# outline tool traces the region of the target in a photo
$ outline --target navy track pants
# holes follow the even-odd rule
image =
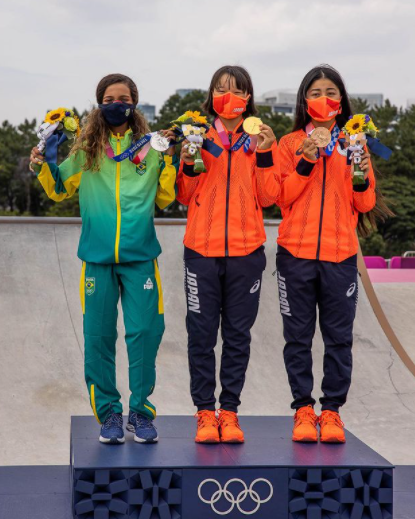
[[[355,318],[358,295],[357,258],[353,256],[340,263],[329,262],[296,258],[285,249],[279,246],[277,256],[277,268],[280,304],[285,339],[284,360],[294,400],[290,406],[294,409],[315,404],[312,394],[313,387],[312,358],[312,342],[315,332],[317,315],[316,308],[319,308],[319,322],[324,344],[324,358],[322,388],[323,396],[320,400],[323,410],[337,411],[346,401],[351,382],[352,366],[353,323]]]
[[[236,412],[239,405],[250,355],[251,329],[257,317],[262,279],[262,275],[266,265],[264,246],[244,257],[205,257],[185,248],[185,287],[187,306],[186,322],[188,335],[188,351],[191,382],[191,395],[194,403],[198,410],[215,410],[216,368],[214,350],[220,326],[223,344],[220,372],[220,380],[222,388],[219,399],[222,409]]]

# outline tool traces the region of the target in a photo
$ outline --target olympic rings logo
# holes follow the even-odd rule
[[[209,504],[214,512],[219,515],[228,515],[234,509],[235,505],[240,512],[245,515],[251,515],[256,513],[259,509],[261,504],[268,502],[273,497],[273,486],[267,479],[259,478],[253,481],[248,488],[247,484],[242,479],[234,478],[227,481],[223,488],[217,480],[213,479],[206,479],[199,484],[198,491],[198,495],[201,501],[207,504]],[[214,483],[218,488],[212,495],[210,499],[205,499],[202,495],[202,487],[209,482]],[[261,499],[257,491],[254,490],[254,486],[261,482],[266,483],[269,487],[269,495],[265,499]],[[230,503],[230,507],[224,511],[220,511],[214,505],[223,497]],[[248,496],[255,503],[255,507],[251,510],[243,510],[240,505]],[[231,483],[238,483],[242,485],[243,489],[239,493],[236,498],[228,488]]]

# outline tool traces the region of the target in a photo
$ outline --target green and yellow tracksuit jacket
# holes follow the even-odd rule
[[[37,167],[37,177],[50,199],[59,202],[70,197],[79,189],[79,196],[82,221],[82,229],[77,256],[85,262],[102,264],[121,263],[154,260],[162,251],[156,236],[153,219],[154,219],[155,202],[163,210],[175,200],[175,183],[178,164],[177,158],[161,154],[151,148],[145,159],[138,167],[128,159],[118,163],[105,155],[98,172],[84,171],[85,154],[81,151],[68,157],[60,166],[46,162]],[[128,130],[124,136],[110,134],[109,142],[116,156],[132,146],[132,131]]]

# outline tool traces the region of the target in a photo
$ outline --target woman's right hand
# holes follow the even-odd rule
[[[42,164],[44,160],[44,156],[43,155],[37,147],[33,147],[31,153],[30,157],[30,161],[32,164],[36,164],[38,165]]]
[[[194,163],[194,156],[193,156],[188,153],[188,149],[189,141],[185,140],[184,140],[182,144],[180,159],[189,165],[193,165]]]
[[[311,161],[316,161],[317,159],[318,148],[317,148],[316,144],[312,138],[313,137],[307,137],[303,143],[303,153],[306,158]]]

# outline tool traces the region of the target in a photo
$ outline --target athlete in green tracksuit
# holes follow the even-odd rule
[[[175,199],[175,181],[178,162],[175,156],[164,155],[150,148],[145,160],[137,166],[127,159],[117,163],[106,154],[102,156],[98,171],[85,170],[86,154],[81,149],[68,157],[60,166],[45,162],[40,166],[35,166],[37,177],[49,197],[56,201],[61,201],[73,195],[78,188],[82,222],[82,229],[77,256],[82,260],[80,293],[84,319],[85,357],[85,377],[94,414],[99,423],[104,424],[109,416],[122,413],[122,406],[116,384],[115,360],[117,332],[117,305],[120,295],[123,311],[129,362],[130,413],[153,420],[157,410],[148,399],[156,384],[155,360],[164,330],[164,314],[162,290],[157,260],[161,250],[155,231],[154,220],[155,202],[162,210]],[[132,145],[132,132],[129,128],[123,136],[109,132],[108,142],[115,156],[119,155]],[[124,441],[123,435],[116,438],[112,437],[114,422],[110,420],[107,429],[111,429],[107,439],[102,428],[100,440],[106,443],[120,443]]]

